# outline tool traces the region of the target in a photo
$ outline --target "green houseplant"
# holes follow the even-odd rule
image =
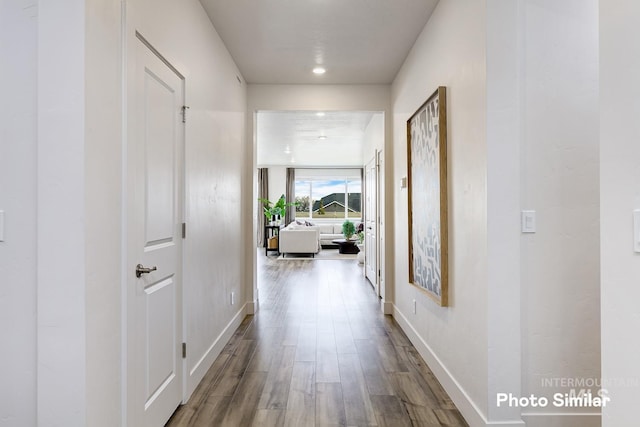
[[[272,210],[273,206],[272,208],[273,203],[267,199],[262,198],[258,198],[258,199],[262,204],[263,202],[263,212],[266,218],[267,222],[271,222],[274,214],[274,211]]]
[[[356,235],[358,239],[359,244],[362,245],[364,242],[365,235],[364,232],[364,224],[362,223],[360,223],[357,228],[356,231]]]
[[[342,225],[342,232],[346,239],[350,241],[351,237],[355,234],[355,226],[353,222],[349,220],[345,220],[343,224]]]
[[[269,222],[276,220],[280,217],[284,217],[286,213],[286,208],[290,206],[297,206],[300,202],[287,202],[283,193],[278,200],[274,203],[265,198],[261,198],[257,199],[263,204],[263,211],[266,218]]]

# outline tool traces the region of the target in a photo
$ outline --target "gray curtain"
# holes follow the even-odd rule
[[[294,202],[295,196],[295,168],[286,168],[286,192],[285,197],[287,202]],[[290,206],[286,208],[285,225],[287,225],[293,221],[295,217],[295,206]]]
[[[264,203],[258,202],[258,209],[257,216],[258,220],[257,227],[257,243],[258,247],[265,247],[266,243],[264,240],[265,227],[266,223],[266,218],[263,212]],[[258,168],[258,174],[257,172],[258,182],[258,197],[261,198],[268,199],[268,168]]]

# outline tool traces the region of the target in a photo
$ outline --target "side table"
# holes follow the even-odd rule
[[[280,254],[279,249],[279,232],[282,226],[280,225],[265,225],[264,230],[264,236],[265,256],[268,256],[268,252],[276,252],[278,256]],[[277,240],[277,244],[275,248],[269,248],[268,242],[271,237],[276,237]]]

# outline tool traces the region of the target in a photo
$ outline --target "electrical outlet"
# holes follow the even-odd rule
[[[234,305],[235,301],[235,296],[234,292],[231,292],[230,299],[231,306],[232,305]]]
[[[417,302],[414,298],[413,303],[413,314],[416,314],[417,312]]]

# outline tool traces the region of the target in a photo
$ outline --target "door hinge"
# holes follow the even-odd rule
[[[182,223],[182,238],[185,239],[186,237],[186,223]]]
[[[182,358],[186,358],[186,343],[182,343]]]
[[[378,273],[378,277],[381,277],[381,271],[379,268]]]
[[[186,123],[186,110],[190,108],[190,107],[186,106],[182,106],[181,111],[182,109],[182,123]]]

